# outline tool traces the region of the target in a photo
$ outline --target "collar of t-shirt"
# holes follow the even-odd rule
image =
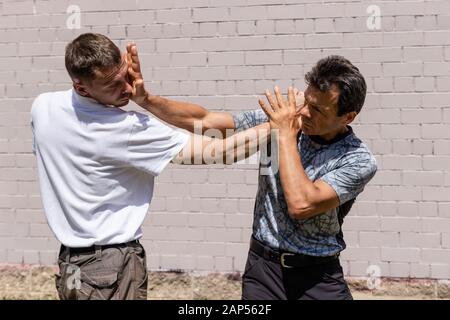
[[[330,145],[334,143],[338,142],[344,139],[353,133],[353,129],[349,126],[347,126],[347,128],[348,130],[344,132],[339,134],[335,137],[332,139],[328,141],[323,140],[320,136],[308,136],[312,141],[318,144],[323,145]]]
[[[72,91],[74,99],[73,103],[74,107],[79,107],[84,108],[88,107],[89,108],[105,108],[109,107],[109,106],[99,103],[98,101],[92,98],[83,96],[79,94],[76,90],[72,89]]]

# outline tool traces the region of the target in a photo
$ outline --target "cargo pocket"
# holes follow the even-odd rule
[[[136,283],[135,300],[147,300],[148,276],[147,266],[146,259],[146,253],[144,248],[140,245],[134,250]]]
[[[65,262],[59,262],[59,273],[55,274],[55,283],[58,294],[60,300],[69,300],[76,299],[76,274],[73,272],[77,269],[75,266]]]
[[[93,272],[88,272],[81,270],[81,282],[79,290],[77,290],[77,300],[106,300],[117,299],[118,295],[118,272],[111,270],[96,270]]]

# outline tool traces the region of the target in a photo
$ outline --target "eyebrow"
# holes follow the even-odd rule
[[[321,109],[321,106],[320,106],[316,104],[312,104],[312,106],[317,108],[320,109]],[[309,103],[310,105],[311,103],[309,101],[308,96],[305,96],[305,101]]]
[[[112,80],[124,67],[125,64],[126,66],[126,60],[124,59],[123,58],[122,62],[118,68],[113,70],[108,74],[105,75],[104,80],[106,82],[108,82]]]

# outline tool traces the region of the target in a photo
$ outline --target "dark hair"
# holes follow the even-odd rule
[[[67,45],[65,51],[65,65],[69,75],[73,78],[78,78],[86,80],[93,80],[95,77],[95,71],[99,70],[101,71],[121,64],[121,53],[119,49],[110,39],[103,35],[91,33],[86,33],[79,36]]]
[[[336,85],[339,89],[338,110],[337,115],[341,116],[349,112],[355,111],[359,113],[364,104],[367,88],[364,78],[357,67],[356,67],[348,60],[342,56],[332,55],[318,61],[316,65],[305,76],[306,83],[324,92],[330,89],[332,85]]]

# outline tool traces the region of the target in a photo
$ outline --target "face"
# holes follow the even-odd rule
[[[322,92],[316,88],[309,86],[304,93],[305,97],[305,103],[299,112],[302,122],[302,129],[305,134],[320,136],[326,140],[331,140],[339,133],[346,129],[346,125],[352,121],[356,115],[354,111],[341,116],[337,116],[338,107],[337,105],[339,97],[339,90],[337,86],[333,86],[326,92]]]
[[[85,81],[79,81],[74,83],[77,92],[84,96],[86,96],[94,99],[100,103],[106,105],[111,105],[117,107],[121,107],[128,104],[131,96],[132,88],[128,81],[128,73],[127,71],[128,67],[125,54],[122,58],[121,65],[107,70],[96,70],[95,75],[96,73],[95,79],[89,82]]]

